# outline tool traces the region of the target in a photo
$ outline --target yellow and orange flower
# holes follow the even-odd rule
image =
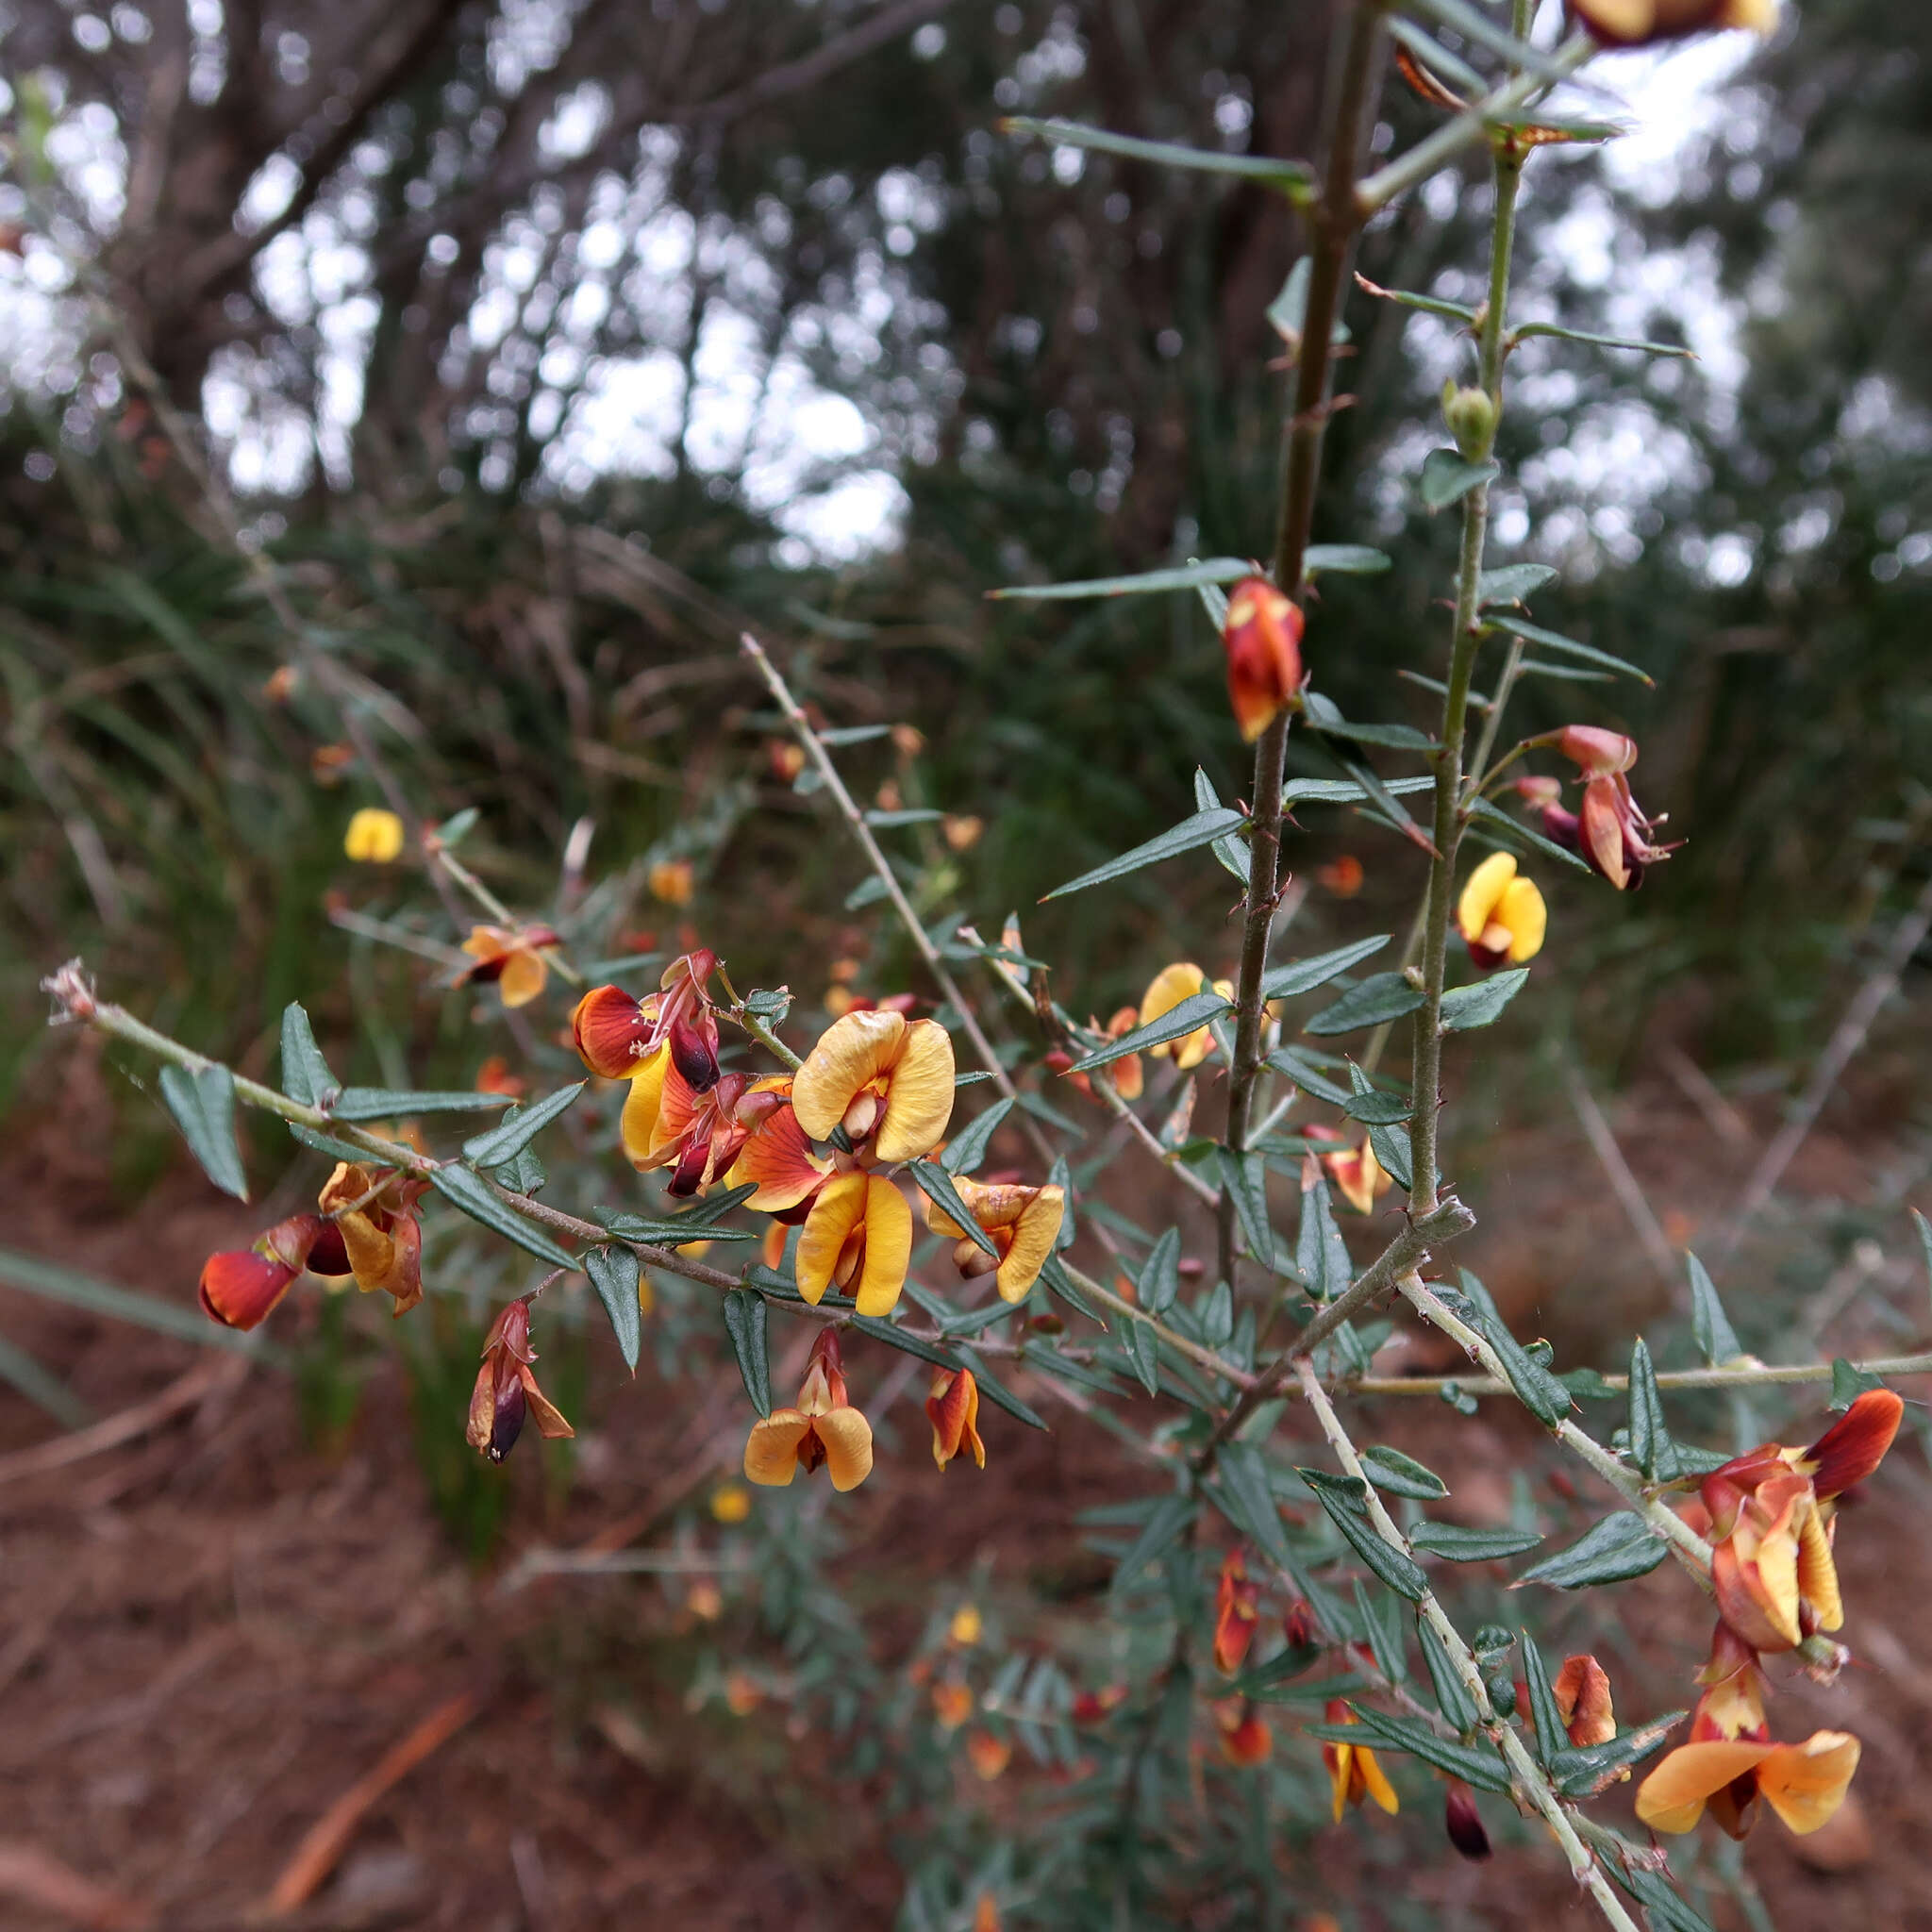
[[[1775,30],[1779,11],[1778,0],[1568,0],[1572,17],[1602,43],[1619,47],[1641,46],[1712,31],[1742,28],[1767,37]]]
[[[474,928],[460,949],[475,961],[458,975],[456,983],[494,982],[506,1008],[516,1008],[529,1004],[541,994],[548,977],[545,953],[558,943],[558,935],[547,925],[534,924],[514,928],[480,924]]]
[[[1217,1588],[1216,1619],[1213,1653],[1216,1666],[1224,1675],[1236,1675],[1241,1667],[1257,1629],[1260,1591],[1258,1582],[1249,1577],[1242,1553],[1238,1548],[1227,1553],[1221,1569]]]
[[[1265,577],[1254,576],[1238,581],[1229,594],[1223,633],[1231,707],[1244,742],[1254,742],[1282,711],[1298,702],[1303,676],[1300,644],[1304,625],[1302,610]]]
[[[1584,1654],[1567,1657],[1552,1687],[1558,1714],[1573,1745],[1581,1748],[1608,1742],[1617,1736],[1610,1684],[1606,1672],[1592,1655]]]
[[[1700,1679],[1707,1687],[1694,1712],[1690,1740],[1669,1753],[1639,1788],[1635,1804],[1639,1818],[1655,1831],[1676,1834],[1691,1831],[1707,1811],[1732,1839],[1743,1839],[1755,1821],[1757,1802],[1760,1797],[1796,1836],[1821,1829],[1840,1808],[1859,1760],[1860,1743],[1846,1732],[1820,1731],[1799,1743],[1773,1742],[1764,1718],[1761,1677],[1756,1655],[1742,1639],[1720,1623],[1709,1663]]]
[[[1532,742],[1553,743],[1577,765],[1585,782],[1580,814],[1574,814],[1544,795],[1540,809],[1543,832],[1556,842],[1578,854],[1597,873],[1619,890],[1636,890],[1647,867],[1669,857],[1677,844],[1657,844],[1650,836],[1663,821],[1647,816],[1637,805],[1626,775],[1639,757],[1634,740],[1595,726],[1571,725]],[[1542,796],[1538,780],[1524,780],[1517,787],[1526,796]]]
[[[997,1254],[988,1255],[956,1220],[927,1197],[924,1211],[929,1231],[955,1239],[954,1260],[963,1279],[992,1273],[1000,1298],[1011,1304],[1024,1299],[1054,1251],[1064,1216],[1065,1190],[1054,1183],[1036,1187],[1014,1183],[986,1184],[958,1175],[953,1182],[961,1203],[992,1243]]]
[[[531,1367],[537,1357],[529,1340],[529,1297],[513,1300],[500,1312],[488,1334],[482,1351],[483,1361],[473,1392],[465,1439],[491,1462],[501,1462],[514,1445],[527,1416],[534,1417],[544,1439],[573,1438],[575,1430],[539,1388]]]
[[[975,1775],[984,1782],[992,1783],[1003,1774],[1011,1760],[1012,1751],[1010,1740],[976,1726],[967,1737],[965,1746],[967,1758]]]
[[[1340,1823],[1346,1808],[1371,1799],[1387,1814],[1393,1815],[1399,1810],[1399,1798],[1384,1774],[1374,1752],[1366,1745],[1323,1742],[1323,1760],[1331,1776],[1333,1819]],[[1330,1700],[1325,1708],[1325,1721],[1331,1724],[1355,1724],[1358,1722],[1343,1700]]]
[[[1547,908],[1538,887],[1526,876],[1519,876],[1516,858],[1505,852],[1495,852],[1475,868],[1466,883],[1457,905],[1457,924],[1474,962],[1487,972],[1508,962],[1522,965],[1542,949],[1547,926]]]
[[[1273,1729],[1257,1714],[1250,1700],[1230,1698],[1218,1701],[1213,1707],[1222,1755],[1227,1762],[1246,1769],[1267,1762],[1273,1753]]]
[[[264,1232],[251,1249],[212,1254],[204,1264],[199,1280],[199,1301],[205,1314],[215,1323],[241,1330],[254,1329],[272,1311],[305,1268],[323,1275],[342,1275],[351,1270],[339,1230],[320,1214],[302,1214],[286,1219]]]
[[[333,1218],[348,1266],[361,1292],[388,1292],[393,1299],[392,1314],[399,1317],[422,1300],[420,1202],[428,1181],[359,1163],[339,1162],[320,1193],[318,1204],[323,1213]],[[310,1252],[309,1266],[317,1263],[315,1251]]]
[[[1359,1148],[1344,1148],[1320,1157],[1323,1165],[1347,1202],[1360,1213],[1372,1213],[1374,1203],[1393,1186],[1392,1178],[1382,1168],[1366,1135]]]
[[[929,1152],[942,1139],[953,1109],[956,1063],[951,1040],[943,1027],[929,1020],[908,1021],[902,1013],[888,1008],[846,1012],[822,1036],[792,1078],[792,1108],[808,1137],[823,1142],[840,1126],[855,1147],[867,1142],[878,1161],[894,1162],[916,1158]]]
[[[867,1418],[849,1402],[837,1331],[828,1325],[815,1341],[795,1407],[776,1409],[753,1424],[744,1454],[742,1470],[749,1482],[769,1487],[788,1487],[801,1467],[808,1474],[826,1466],[834,1489],[842,1492],[858,1487],[873,1468],[873,1435]]]
[[[891,1312],[899,1300],[909,1263],[913,1232],[912,1214],[900,1189],[885,1176],[858,1171],[833,1173],[817,1190],[803,1225],[794,1259],[794,1274],[801,1296],[815,1306],[830,1287],[853,1294],[859,1314],[879,1318]]]
[[[665,904],[679,908],[689,905],[693,895],[695,880],[694,867],[688,858],[657,861],[647,870],[646,884],[654,897]]]
[[[986,1451],[976,1428],[979,1399],[975,1379],[971,1371],[936,1369],[924,1407],[933,1430],[933,1455],[941,1473],[950,1461],[963,1453],[970,1453],[978,1468],[985,1468]],[[976,1636],[978,1612],[973,1609],[974,1628]]]
[[[1139,1024],[1144,1026],[1166,1015],[1186,999],[1206,990],[1208,984],[1203,969],[1191,962],[1176,962],[1162,969],[1148,986],[1139,1010]],[[1156,1058],[1172,1058],[1178,1070],[1190,1071],[1216,1049],[1211,1029],[1205,1024],[1178,1040],[1157,1044],[1147,1050]],[[1213,990],[1231,999],[1233,991],[1231,980],[1213,981]]]
[[[697,948],[674,959],[661,975],[659,988],[641,1001],[615,985],[603,985],[587,991],[574,1009],[571,1024],[575,1045],[588,1070],[605,1079],[636,1078],[648,1061],[670,1045],[674,1030],[684,1028],[716,1059],[717,1025],[705,989],[719,961],[708,948]],[[700,1045],[687,1039],[684,1058],[689,1060],[701,1052]]]
[[[935,1718],[942,1731],[955,1731],[969,1719],[974,1707],[973,1694],[969,1687],[958,1680],[945,1680],[934,1685],[930,1693]]]
[[[1140,1054],[1128,1053],[1095,1071],[1100,1078],[1109,1081],[1121,1098],[1131,1101],[1140,1098],[1145,1087]],[[1062,1049],[1056,1049],[1045,1055],[1045,1064],[1051,1071],[1069,1079],[1074,1086],[1091,1098],[1094,1096],[1091,1074],[1085,1072],[1071,1072],[1074,1056]],[[1129,1006],[1119,1008],[1104,1028],[1095,1020],[1090,1020],[1090,1029],[1110,1041],[1119,1040],[1141,1024],[1139,1008]]]

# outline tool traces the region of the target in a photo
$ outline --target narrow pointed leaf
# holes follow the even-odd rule
[[[1359,1450],[1359,1458],[1372,1483],[1383,1492],[1424,1501],[1440,1499],[1449,1493],[1448,1487],[1434,1471],[1389,1445],[1371,1445]]]
[[[1559,573],[1555,567],[1542,564],[1515,564],[1482,571],[1478,580],[1478,608],[1486,609],[1495,606],[1515,605],[1557,579]]]
[[[1521,1633],[1521,1651],[1539,1757],[1546,1766],[1571,1744],[1557,1708],[1553,1687],[1540,1651],[1526,1629]]]
[[[773,1406],[767,1340],[767,1311],[764,1298],[752,1289],[738,1289],[727,1291],[722,1299],[723,1319],[746,1393],[761,1417],[769,1417]]]
[[[1485,1528],[1425,1521],[1413,1525],[1407,1534],[1413,1550],[1457,1562],[1494,1561],[1524,1553],[1542,1542],[1540,1533],[1505,1527]]]
[[[1608,670],[1636,678],[1647,686],[1654,686],[1655,680],[1640,667],[1595,647],[1567,638],[1524,620],[1507,614],[1491,612],[1487,617],[1488,624],[1527,643]]]
[[[459,1165],[444,1164],[430,1171],[431,1184],[461,1212],[552,1265],[575,1271],[580,1265],[576,1257],[494,1194],[484,1180],[472,1170]]]
[[[1251,1254],[1265,1266],[1273,1265],[1274,1248],[1267,1207],[1263,1157],[1254,1153],[1241,1154],[1225,1146],[1217,1148],[1217,1160],[1223,1188],[1231,1198]]]
[[[1683,1474],[1683,1466],[1669,1430],[1648,1347],[1641,1337],[1634,1344],[1630,1361],[1627,1418],[1631,1457],[1639,1469],[1654,1481],[1669,1482]]]
[[[1124,1592],[1128,1584],[1167,1551],[1194,1518],[1198,1506],[1191,1496],[1169,1495],[1161,1497],[1150,1513],[1141,1533],[1118,1564],[1110,1587],[1116,1597]]]
[[[985,593],[989,599],[1047,601],[1179,591],[1236,581],[1263,573],[1256,562],[1237,558],[1225,557],[1196,560],[1184,565],[1138,574],[1032,586],[1021,585],[997,588]]]
[[[1158,1238],[1142,1265],[1136,1285],[1139,1305],[1150,1316],[1161,1316],[1174,1303],[1179,1291],[1179,1236],[1177,1228],[1169,1228]]]
[[[1356,1725],[1325,1724],[1307,1726],[1307,1735],[1324,1741],[1363,1744],[1407,1753],[1477,1788],[1497,1794],[1507,1793],[1510,1782],[1507,1769],[1492,1749],[1451,1743],[1419,1720],[1390,1717],[1367,1706],[1350,1704],[1358,1722]]]
[[[510,1105],[508,1095],[467,1090],[438,1091],[349,1087],[342,1090],[328,1109],[335,1119],[356,1124],[394,1120],[415,1115],[494,1111]]]
[[[1545,1760],[1564,1795],[1580,1797],[1597,1795],[1662,1746],[1671,1731],[1690,1713],[1681,1709],[1658,1716],[1599,1745],[1584,1747],[1567,1746],[1549,1756]]]
[[[1351,1276],[1348,1250],[1335,1221],[1326,1182],[1318,1176],[1312,1186],[1303,1187],[1296,1249],[1296,1271],[1313,1299],[1324,1302],[1338,1298],[1350,1284]]]
[[[1590,875],[1591,868],[1583,859],[1511,816],[1489,799],[1479,798],[1472,803],[1473,829],[1518,851],[1538,854]]]
[[[1146,1051],[1154,1046],[1183,1038],[1234,1008],[1232,1001],[1217,991],[1208,989],[1189,996],[1164,1015],[1130,1032],[1074,1062],[1067,1072],[1085,1072],[1105,1065],[1132,1053]]]
[[[1271,1069],[1290,1079],[1296,1086],[1312,1096],[1338,1106],[1344,1104],[1349,1097],[1348,1091],[1328,1078],[1303,1054],[1292,1048],[1281,1047],[1270,1055],[1267,1063]]]
[[[1383,573],[1391,568],[1392,560],[1386,553],[1369,546],[1355,544],[1309,544],[1304,554],[1304,573],[1310,577],[1324,572],[1346,575],[1370,575]]]
[[[1692,1302],[1692,1324],[1695,1341],[1707,1363],[1714,1366],[1735,1359],[1744,1352],[1726,1315],[1710,1275],[1696,1256],[1687,1252],[1686,1258]]]
[[[1401,307],[1466,324],[1475,323],[1477,311],[1466,305],[1419,292],[1384,288],[1357,274],[1356,280],[1365,292]]]
[[[1346,972],[1385,946],[1391,935],[1384,934],[1360,940],[1320,955],[1284,964],[1264,974],[1260,991],[1265,999],[1285,998],[1312,991]]]
[[[1367,1519],[1356,1492],[1363,1486],[1330,1476],[1321,1471],[1299,1469],[1297,1473],[1314,1492],[1333,1523],[1366,1565],[1384,1584],[1412,1603],[1420,1602],[1429,1590],[1426,1575],[1407,1553],[1385,1541]]]
[[[1515,67],[1547,80],[1564,79],[1564,69],[1539,49],[1498,25],[1469,0],[1413,0],[1413,4],[1468,40],[1499,55]]]
[[[1416,1629],[1435,1699],[1444,1720],[1460,1735],[1467,1736],[1479,1723],[1479,1711],[1434,1629],[1424,1619],[1417,1618]]]
[[[992,1136],[1015,1104],[1015,1100],[1002,1097],[974,1119],[949,1142],[939,1159],[941,1166],[950,1174],[971,1174],[984,1159]]]
[[[640,1261],[627,1246],[590,1248],[582,1257],[583,1268],[606,1311],[626,1366],[635,1374],[641,1346]]]
[[[1576,1542],[1525,1571],[1511,1588],[1536,1583],[1565,1590],[1597,1587],[1640,1577],[1654,1570],[1669,1553],[1665,1539],[1634,1511],[1619,1511],[1600,1521]]]
[[[1223,1512],[1261,1550],[1270,1563],[1280,1569],[1291,1568],[1291,1559],[1283,1529],[1279,1509],[1269,1481],[1267,1466],[1258,1448],[1253,1444],[1237,1441],[1224,1443],[1216,1460],[1226,1503]]]
[[[1401,973],[1388,972],[1370,975],[1304,1024],[1304,1031],[1317,1037],[1328,1037],[1391,1022],[1413,1012],[1424,1005],[1424,993]]]
[[[1685,345],[1577,330],[1548,323],[1533,322],[1516,326],[1510,333],[1517,340],[1541,336],[1611,349],[1639,352],[1660,357],[1696,359],[1696,352]],[[1603,124],[1606,135],[1619,131]],[[1592,129],[1600,124],[1590,124]]]
[[[1158,1351],[1158,1339],[1148,1324],[1128,1318],[1119,1329],[1117,1339],[1130,1367],[1149,1395],[1157,1395],[1159,1390]]]
[[[1002,132],[1033,136],[1058,145],[1102,152],[1182,169],[1240,176],[1281,191],[1294,200],[1306,200],[1312,187],[1313,172],[1307,164],[1291,160],[1205,150],[1116,134],[1064,120],[1014,116],[999,123]]]
[[[1215,840],[1211,848],[1218,862],[1232,875],[1245,885],[1249,874],[1248,850],[1238,838],[1231,836]],[[1223,809],[1222,803],[1214,787],[1205,771],[1197,767],[1194,775],[1194,791],[1197,808],[1204,811]]]
[[[1239,811],[1224,808],[1216,810],[1199,811],[1163,834],[1043,895],[1041,903],[1132,874],[1139,870],[1213,842],[1244,827],[1247,822]]]
[[[341,1089],[316,1042],[307,1012],[300,1004],[291,1002],[283,1011],[280,1039],[282,1088],[290,1097],[307,1106],[322,1105]]]
[[[162,1068],[159,1078],[160,1092],[187,1144],[209,1179],[222,1191],[243,1202],[249,1198],[247,1181],[235,1134],[235,1096],[233,1076],[225,1066],[208,1065],[191,1073],[188,1069],[173,1065]]]
[[[494,1167],[514,1159],[542,1129],[565,1112],[583,1091],[587,1082],[580,1081],[528,1106],[516,1108],[495,1127],[462,1143],[464,1157],[479,1167]]]
[[[1501,970],[1473,984],[1444,991],[1441,1008],[1442,1027],[1445,1032],[1471,1030],[1492,1024],[1525,984],[1530,974],[1527,966]]]
[[[979,1225],[955,1188],[951,1176],[941,1168],[929,1161],[919,1160],[909,1163],[908,1170],[924,1192],[964,1231],[967,1237],[985,1253],[997,1258],[999,1251],[991,1239]]]
[[[1370,794],[1358,784],[1349,780],[1294,778],[1285,782],[1282,800],[1286,808],[1306,803],[1360,804],[1368,802]],[[1434,790],[1434,780],[1430,776],[1394,778],[1385,782],[1381,788],[1390,793],[1405,795]]]
[[[1373,1658],[1385,1678],[1397,1685],[1407,1681],[1408,1674],[1404,1639],[1403,1615],[1399,1603],[1391,1594],[1369,1591],[1361,1577],[1355,1578],[1353,1591],[1356,1607],[1365,1628]]]
[[[1676,1891],[1668,1877],[1641,1865],[1625,1866],[1621,1859],[1605,1859],[1604,1864],[1616,1883],[1642,1907],[1656,1932],[1716,1932],[1710,1921]]]

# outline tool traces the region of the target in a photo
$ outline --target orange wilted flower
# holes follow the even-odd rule
[[[1212,1707],[1220,1735],[1220,1748],[1225,1760],[1245,1769],[1264,1763],[1272,1757],[1273,1736],[1271,1727],[1256,1713],[1250,1700],[1231,1698],[1219,1701]]]
[[[975,1379],[971,1371],[938,1369],[934,1374],[924,1407],[933,1429],[933,1455],[941,1473],[952,1458],[969,1452],[979,1469],[985,1468],[986,1451],[976,1428],[979,1397]]]
[[[491,1462],[501,1462],[514,1445],[527,1415],[534,1417],[544,1439],[572,1438],[575,1430],[539,1388],[531,1367],[537,1357],[529,1341],[529,1296],[508,1303],[491,1327],[482,1349],[483,1361],[473,1392],[466,1436],[470,1443]]]
[[[558,935],[547,925],[536,924],[512,928],[490,924],[477,924],[460,948],[475,961],[458,975],[456,983],[496,982],[505,1008],[519,1008],[539,997],[546,982],[548,970],[544,953],[558,943]]]
[[[1119,1096],[1129,1101],[1140,1098],[1145,1086],[1140,1055],[1130,1052],[1095,1070],[1100,1077],[1110,1081]],[[1118,1008],[1103,1029],[1097,1021],[1090,1020],[1091,1031],[1103,1034],[1109,1041],[1119,1040],[1141,1024],[1139,1008],[1128,1006]],[[1054,1072],[1068,1078],[1082,1092],[1093,1098],[1093,1090],[1089,1073],[1070,1073],[1074,1056],[1059,1048],[1045,1055],[1045,1064]]]
[[[1365,878],[1365,870],[1360,859],[1353,854],[1342,854],[1333,860],[1318,866],[1315,873],[1317,883],[1337,898],[1353,898],[1361,891]]]
[[[1217,1588],[1216,1619],[1213,1653],[1217,1668],[1227,1676],[1239,1673],[1256,1632],[1258,1612],[1259,1584],[1248,1576],[1243,1554],[1238,1549],[1230,1551],[1222,1564]]]
[[[1637,805],[1626,774],[1638,759],[1638,746],[1630,738],[1597,727],[1573,724],[1532,743],[1552,743],[1577,765],[1585,782],[1580,814],[1573,814],[1557,803],[1541,802],[1542,831],[1556,842],[1578,853],[1591,867],[1619,890],[1635,890],[1641,882],[1645,868],[1669,857],[1680,842],[1655,844],[1650,836],[1663,821],[1648,817]],[[1522,781],[1517,789],[1535,798],[1524,787],[1535,781]]]
[[[1011,1304],[1024,1298],[1054,1250],[1064,1215],[1064,1190],[1058,1185],[1028,1186],[1016,1183],[984,1184],[958,1175],[953,1183],[961,1202],[998,1252],[989,1256],[953,1218],[927,1197],[924,1212],[929,1231],[955,1238],[954,1261],[965,1279],[992,1272],[999,1295]]]
[[[1254,576],[1240,580],[1230,591],[1223,631],[1230,701],[1243,741],[1254,742],[1282,710],[1298,702],[1303,676],[1300,643],[1304,626],[1302,612],[1292,601],[1263,577]]]
[[[385,1291],[393,1298],[392,1313],[399,1318],[422,1299],[420,1198],[429,1186],[427,1180],[358,1163],[340,1162],[320,1192],[318,1206],[335,1221],[350,1273],[362,1292]]]
[[[1778,0],[1568,0],[1571,16],[1601,42],[1623,48],[1685,38],[1704,32],[1739,28],[1768,36],[1774,30],[1778,16]]]
[[[1863,1392],[1832,1428],[1806,1450],[1767,1442],[1712,1472],[1700,1482],[1698,1502],[1684,1512],[1713,1542],[1712,1581],[1721,1615],[1736,1635],[1758,1652],[1794,1649],[1811,1630],[1836,1631],[1844,1618],[1831,1545],[1835,1499],[1872,1475],[1889,1449],[1902,1419],[1903,1401],[1890,1390]]]
[[[1710,1660],[1699,1679],[1706,1687],[1694,1713],[1690,1741],[1669,1753],[1638,1789],[1636,1807],[1639,1818],[1654,1830],[1674,1834],[1690,1831],[1707,1809],[1727,1835],[1741,1840],[1752,1826],[1760,1795],[1796,1836],[1821,1829],[1839,1809],[1857,1765],[1861,1746],[1850,1734],[1821,1730],[1800,1743],[1773,1742],[1764,1718],[1761,1674],[1752,1647],[1722,1622],[1717,1627]]]
[[[694,892],[695,874],[691,861],[682,858],[658,861],[647,870],[646,884],[653,896],[665,904],[680,908],[690,904]]]
[[[213,1254],[204,1263],[199,1281],[199,1298],[204,1313],[222,1325],[243,1330],[255,1328],[272,1311],[305,1267],[320,1274],[348,1274],[350,1263],[338,1228],[316,1213],[288,1217],[259,1236],[252,1249]]]
[[[889,1163],[915,1158],[930,1151],[944,1134],[954,1102],[955,1062],[952,1042],[944,1028],[930,1020],[907,1021],[898,1011],[877,1009],[849,1011],[824,1033],[793,1077],[792,1105],[800,1125],[813,1141],[826,1141],[839,1126],[855,1145],[868,1141],[876,1158]]]
[[[825,1465],[835,1491],[847,1491],[861,1484],[874,1467],[872,1428],[863,1414],[849,1403],[837,1331],[828,1325],[815,1341],[795,1407],[779,1408],[754,1424],[744,1452],[743,1472],[749,1481],[762,1486],[788,1487],[801,1467],[808,1474]]]
[[[1592,1655],[1568,1657],[1553,1684],[1553,1692],[1557,1710],[1573,1746],[1589,1747],[1610,1741],[1617,1735],[1610,1687],[1607,1674]]]
[[[1206,974],[1192,962],[1178,962],[1163,968],[1146,989],[1139,1012],[1139,1024],[1144,1026],[1163,1017],[1188,998],[1208,989]],[[1214,1040],[1210,1028],[1205,1024],[1180,1039],[1154,1045],[1147,1050],[1156,1058],[1171,1057],[1180,1071],[1191,1070],[1214,1051]],[[1227,997],[1232,997],[1232,981],[1220,980],[1213,983],[1213,990]]]
[[[1372,1213],[1374,1203],[1393,1186],[1392,1178],[1381,1167],[1371,1141],[1365,1137],[1359,1148],[1345,1147],[1320,1157],[1322,1164],[1348,1203],[1360,1213]]]
[[[1457,924],[1473,961],[1487,972],[1507,962],[1521,964],[1537,956],[1544,943],[1548,911],[1535,882],[1518,874],[1517,860],[1506,852],[1495,852],[1475,868],[1466,883],[1457,904]]]
[[[1394,1815],[1399,1809],[1399,1799],[1381,1769],[1374,1752],[1363,1744],[1323,1742],[1323,1760],[1331,1774],[1333,1797],[1333,1818],[1339,1823],[1346,1807],[1371,1798],[1386,1814]],[[1330,1699],[1324,1713],[1328,1724],[1354,1725],[1358,1722],[1344,1701]]]

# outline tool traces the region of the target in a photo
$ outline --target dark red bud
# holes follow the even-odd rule
[[[702,1183],[709,1153],[709,1141],[706,1138],[697,1140],[683,1154],[676,1166],[667,1191],[674,1196],[687,1198],[696,1193]]]
[[[526,1401],[521,1377],[511,1374],[497,1386],[491,1431],[484,1455],[493,1463],[500,1463],[509,1452],[518,1439],[525,1420]]]
[[[1449,1781],[1445,1810],[1445,1826],[1452,1845],[1464,1857],[1478,1861],[1490,1857],[1491,1848],[1470,1788],[1457,1779]]]
[[[681,1015],[673,1023],[670,1032],[672,1058],[678,1073],[695,1093],[708,1092],[719,1082],[721,1072],[714,1046],[700,1027]]]

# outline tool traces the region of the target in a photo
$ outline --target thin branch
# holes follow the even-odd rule
[[[1574,1062],[1565,1055],[1562,1064],[1562,1079],[1575,1113],[1636,1235],[1656,1270],[1666,1282],[1675,1284],[1679,1274],[1679,1257],[1657,1221],[1622,1151],[1611,1127]]]

